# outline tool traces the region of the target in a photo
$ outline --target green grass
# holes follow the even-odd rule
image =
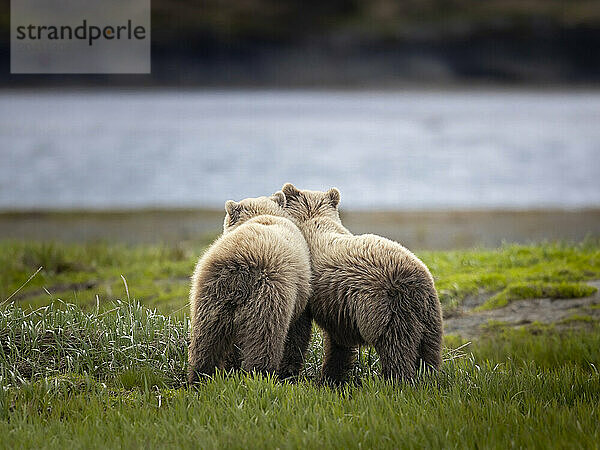
[[[36,308],[48,304],[54,299],[61,299],[89,310],[95,308],[98,300],[102,310],[116,298],[128,298],[122,276],[126,279],[130,295],[166,314],[185,307],[189,290],[189,277],[198,258],[208,243],[204,241],[189,245],[159,246],[129,246],[103,243],[75,244],[0,241],[0,303],[15,292],[40,266],[44,268],[11,299],[21,306]],[[434,276],[444,311],[454,310],[468,296],[498,294],[490,305],[500,306],[509,300],[549,295],[571,297],[592,293],[591,288],[581,283],[587,280],[600,279],[600,241],[591,239],[579,244],[549,243],[534,245],[506,245],[498,249],[480,249],[453,251],[417,252],[418,256],[427,264]]]
[[[17,307],[0,308],[0,380],[6,384],[18,385],[32,379],[67,373],[87,374],[104,381],[129,380],[126,384],[130,384],[132,374],[152,374],[153,383],[165,386],[182,384],[185,377],[187,338],[189,326],[188,321],[162,315],[135,302],[131,303],[118,301],[111,309],[104,312],[86,312],[77,306],[56,302],[32,311],[25,311]]]
[[[148,389],[125,391],[114,390],[88,378],[69,380],[51,380],[4,393],[2,402],[11,406],[0,411],[0,432],[12,439],[0,443],[7,447],[60,448],[74,445],[79,448],[167,448],[178,447],[201,448],[490,448],[597,448],[600,437],[598,403],[600,399],[598,375],[573,368],[546,371],[528,367],[523,368],[478,366],[471,361],[451,365],[436,378],[412,387],[393,386],[376,379],[368,379],[360,388],[350,387],[338,392],[306,383],[294,386],[243,376],[227,378],[218,377],[195,391]]]
[[[579,244],[547,243],[527,246],[517,245],[505,245],[498,249],[490,250],[479,249],[442,252],[423,252],[417,254],[428,266],[434,276],[441,301],[445,311],[450,311],[458,307],[466,297],[496,293],[508,301],[516,299],[543,297],[547,291],[564,298],[568,298],[585,294],[589,295],[595,291],[581,282],[600,278],[600,243],[596,240],[588,240]]]
[[[35,308],[49,303],[55,299],[61,299],[89,309],[95,307],[98,299],[102,307],[116,298],[128,298],[122,276],[127,280],[130,292],[149,306],[158,306],[163,312],[170,312],[185,305],[189,290],[189,278],[198,257],[206,246],[207,242],[199,242],[188,247],[176,246],[129,246],[103,243],[75,244],[3,241],[0,246],[0,299],[5,299],[23,284],[40,266],[44,269],[14,296],[17,303]]]
[[[0,310],[0,448],[107,448],[185,447],[202,448],[373,448],[507,448],[600,448],[600,324],[578,313],[556,325],[535,324],[518,329],[491,322],[476,341],[457,351],[466,342],[457,336],[446,336],[445,362],[440,372],[424,376],[416,384],[393,384],[380,379],[377,354],[370,348],[363,348],[349,384],[336,390],[317,384],[323,341],[315,332],[301,378],[295,385],[242,373],[220,374],[191,390],[185,384],[188,321],[186,307],[189,284],[188,277],[207,242],[186,246],[127,246],[97,243],[80,245],[13,242],[0,242],[0,303],[19,290]],[[526,246],[506,245],[499,249],[417,253],[433,272],[445,311],[450,311],[471,295],[506,295],[509,299],[551,295],[583,295],[584,280],[600,278],[600,244],[592,240],[575,245],[557,243]],[[41,265],[44,269],[19,289]]]
[[[109,313],[85,312],[76,306],[46,307],[31,314],[13,306],[3,310],[0,362],[0,448],[65,448],[147,447],[240,448],[372,447],[395,448],[426,447],[431,448],[504,447],[541,448],[559,447],[597,448],[600,435],[600,326],[590,332],[562,331],[548,325],[516,330],[498,326],[489,330],[481,339],[467,348],[467,354],[446,361],[440,373],[425,376],[414,384],[392,384],[378,378],[378,358],[365,348],[354,373],[355,381],[337,390],[321,386],[314,381],[320,358],[320,338],[313,339],[303,378],[296,385],[240,373],[220,374],[191,390],[183,384],[186,322],[150,311],[138,304],[119,303]],[[452,348],[464,343],[458,338],[448,337],[446,343]],[[14,368],[29,364],[27,372],[18,374]]]

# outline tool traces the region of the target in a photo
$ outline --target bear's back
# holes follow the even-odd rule
[[[318,255],[313,256],[314,269],[316,282],[324,289],[330,290],[335,289],[338,293],[352,291],[388,292],[395,289],[399,284],[414,283],[416,287],[422,287],[428,290],[433,287],[433,280],[427,267],[411,252],[400,244],[380,236],[369,234],[362,235],[338,235],[330,241],[325,251]],[[324,286],[333,282],[333,286]]]

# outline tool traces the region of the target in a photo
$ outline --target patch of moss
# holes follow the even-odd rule
[[[507,322],[494,320],[490,320],[486,323],[479,326],[483,333],[496,333],[501,332],[513,327]]]
[[[560,321],[561,324],[566,324],[576,322],[580,322],[593,323],[597,321],[596,319],[589,315],[585,314],[574,314]]]
[[[130,390],[134,388],[148,389],[154,387],[165,387],[167,384],[162,374],[146,369],[141,370],[137,369],[128,369],[118,374],[116,377],[117,382],[126,390]]]
[[[487,310],[504,307],[512,301],[518,300],[538,298],[563,298],[561,299],[586,297],[595,293],[597,288],[581,283],[569,283],[564,282],[560,283],[515,283],[511,284],[497,294],[492,297],[476,310]]]

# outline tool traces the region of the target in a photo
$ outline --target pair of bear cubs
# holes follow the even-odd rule
[[[313,318],[323,331],[324,341],[323,379],[334,383],[344,381],[354,364],[359,344],[372,344],[380,357],[382,376],[406,380],[414,378],[420,366],[438,369],[441,363],[442,317],[440,305],[430,272],[418,258],[400,244],[375,235],[352,235],[341,223],[338,211],[340,192],[334,188],[326,192],[300,190],[289,183],[272,196],[226,202],[224,233],[211,246],[197,264],[192,278],[191,299],[191,342],[189,348],[189,383],[197,382],[200,376],[213,374],[216,368],[276,373],[281,378],[297,376],[301,370],[310,339]]]

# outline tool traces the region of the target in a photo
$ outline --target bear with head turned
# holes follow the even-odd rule
[[[311,315],[324,332],[324,358],[322,372],[324,379],[334,383],[344,381],[353,366],[359,345],[366,344],[373,345],[380,359],[382,375],[389,378],[411,381],[421,368],[439,369],[441,362],[442,321],[441,309],[433,279],[427,267],[412,253],[400,244],[376,235],[354,235],[342,225],[338,211],[340,193],[335,187],[326,192],[300,190],[288,183],[282,189],[286,199],[285,208],[303,233],[310,249],[312,274],[312,294],[309,304]]]
[[[285,211],[285,196],[279,191],[271,197],[249,198],[238,203],[227,201],[223,233],[207,250],[197,264],[193,276],[190,296],[191,310],[191,340],[189,348],[189,383],[195,383],[202,375],[210,375],[218,368],[240,367],[245,370],[263,373],[275,373],[282,377],[294,376],[300,372],[311,335],[311,319],[306,308],[310,292],[310,257],[308,247],[301,233]]]

